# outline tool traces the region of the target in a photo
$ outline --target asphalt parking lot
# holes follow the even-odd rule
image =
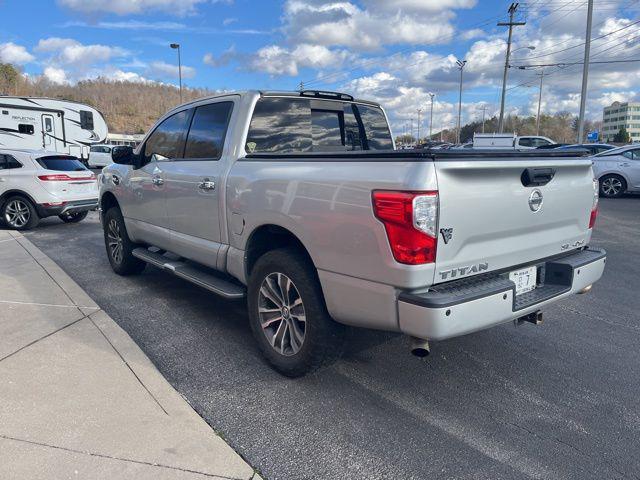
[[[112,273],[105,254],[101,230],[95,213],[81,224],[63,225],[57,218],[45,220],[27,236],[85,289],[99,305],[131,335],[169,381],[226,440],[269,479],[321,479],[528,478],[563,479],[640,478],[640,216],[640,196],[614,200],[603,200],[592,244],[608,250],[606,274],[589,295],[577,296],[545,310],[544,325],[505,326],[432,345],[432,354],[425,362],[410,356],[406,339],[399,335],[352,329],[344,358],[316,374],[297,380],[284,379],[263,363],[251,336],[243,302],[228,302],[150,266],[140,277],[121,278]]]

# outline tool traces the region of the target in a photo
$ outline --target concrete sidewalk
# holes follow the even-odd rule
[[[0,479],[15,479],[184,479],[215,478],[256,480],[261,477],[214,432],[167,382],[127,334],[87,296],[85,292],[53,262],[19,233],[0,230]]]

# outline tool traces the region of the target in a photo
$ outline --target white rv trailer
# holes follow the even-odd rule
[[[91,145],[104,142],[108,133],[105,119],[99,111],[87,105],[71,101],[47,98],[0,96],[0,148],[25,149],[43,149],[60,153],[73,155],[86,160]]]

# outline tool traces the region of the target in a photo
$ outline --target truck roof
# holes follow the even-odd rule
[[[228,96],[237,96],[258,95],[262,97],[275,96],[281,97],[281,96],[305,98],[310,98],[332,100],[340,100],[371,105],[380,107],[379,103],[368,100],[358,99],[348,94],[339,92],[315,90],[289,91],[267,90],[240,90],[238,91],[228,91],[195,99],[177,106],[170,110],[172,111],[191,104],[198,103],[204,100],[220,98]]]

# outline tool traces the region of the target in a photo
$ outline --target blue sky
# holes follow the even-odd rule
[[[464,75],[463,122],[478,118],[484,105],[489,115],[497,111],[507,30],[495,24],[506,19],[509,2],[478,0],[360,0],[327,2],[319,0],[258,1],[238,0],[43,0],[39,2],[0,0],[0,60],[18,64],[31,77],[43,75],[52,82],[69,83],[99,76],[114,79],[176,83],[176,52],[167,46],[173,41],[181,44],[186,85],[215,89],[295,89],[301,80],[310,88],[340,90],[380,101],[389,112],[397,132],[417,116],[417,108],[428,111],[429,93],[435,93],[434,128],[449,127],[455,122],[459,73],[455,66],[456,58],[468,60]],[[586,0],[534,0],[520,4],[518,18],[528,23],[514,31],[514,65],[582,61]],[[593,60],[640,58],[640,24],[634,24],[640,17],[640,1],[627,0],[595,0]],[[614,100],[636,100],[640,95],[640,62],[592,66],[587,115],[598,120],[602,107]],[[543,111],[550,113],[564,110],[576,112],[579,101],[581,66],[545,67],[548,77],[544,86]],[[541,67],[525,70],[510,69],[507,108],[512,113],[533,114],[537,106],[537,74]]]

